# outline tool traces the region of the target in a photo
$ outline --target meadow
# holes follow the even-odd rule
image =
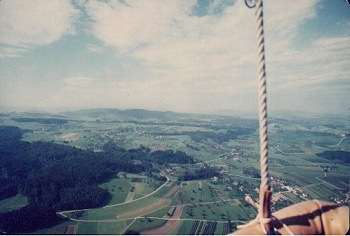
[[[35,231],[41,233],[64,233],[68,226],[74,226],[78,234],[111,234],[140,233],[164,227],[171,219],[179,222],[169,227],[169,234],[226,234],[235,230],[238,225],[243,224],[256,216],[257,210],[245,201],[245,196],[249,195],[256,201],[258,196],[259,178],[259,152],[257,128],[255,120],[215,116],[188,115],[177,115],[165,116],[161,119],[154,117],[145,119],[138,117],[128,117],[124,119],[118,119],[103,112],[103,117],[92,117],[87,113],[67,115],[68,122],[60,124],[44,124],[11,119],[11,116],[2,118],[2,125],[13,125],[28,130],[24,135],[23,139],[30,142],[44,140],[98,152],[102,150],[107,142],[123,149],[148,148],[152,151],[167,150],[182,151],[194,158],[195,162],[186,164],[166,163],[152,165],[159,173],[149,173],[131,174],[124,171],[98,186],[112,194],[109,201],[104,207],[82,210],[74,209],[70,212],[60,212],[65,221],[55,226]],[[349,191],[350,165],[328,160],[316,154],[326,151],[349,151],[349,140],[344,134],[350,130],[350,122],[342,122],[338,129],[336,124],[330,127],[328,119],[317,118],[313,120],[303,119],[272,119],[270,130],[270,168],[272,179],[274,196],[279,196],[274,204],[274,210],[282,207],[308,199],[316,199],[344,203]],[[0,212],[6,212],[23,206],[27,203],[25,196],[18,195],[0,201]],[[205,177],[183,181],[182,176],[187,173],[193,173],[198,169],[215,168],[217,176]],[[173,207],[182,210],[178,218],[172,218],[167,212]],[[161,181],[159,175],[167,176],[167,180]]]

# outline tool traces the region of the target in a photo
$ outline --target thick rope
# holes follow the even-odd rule
[[[266,76],[265,54],[264,35],[263,8],[263,0],[256,0],[255,13],[257,25],[257,38],[258,60],[257,75],[258,73],[258,101],[259,123],[260,149],[260,164],[261,178],[259,202],[259,218],[262,228],[266,234],[273,234],[273,229],[271,225],[272,214],[271,213],[271,189],[269,177],[268,164],[268,133],[267,110],[267,99]]]

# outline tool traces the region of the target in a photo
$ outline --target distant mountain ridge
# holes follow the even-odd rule
[[[9,117],[13,120],[19,122],[35,122],[44,124],[65,123],[72,121],[79,121],[83,120],[87,121],[108,122],[140,122],[153,123],[156,125],[161,123],[168,124],[172,123],[173,125],[185,123],[195,125],[211,124],[213,123],[227,126],[227,124],[234,125],[253,126],[257,126],[257,120],[250,118],[243,118],[226,115],[212,114],[189,113],[185,113],[170,111],[160,111],[141,109],[129,109],[107,108],[92,108],[90,109],[85,109],[69,111],[54,114],[50,113],[21,112],[7,113],[2,114]]]
[[[76,118],[81,117],[87,117],[95,119],[110,120],[134,120],[134,119],[138,120],[142,119],[143,120],[153,120],[170,121],[176,119],[193,119],[191,118],[201,119],[217,117],[224,117],[226,116],[208,115],[204,114],[184,113],[179,113],[171,111],[158,111],[142,109],[125,109],[125,110],[114,108],[96,108],[94,109],[84,109],[75,111],[65,112],[61,114],[63,115]]]
[[[64,115],[69,116],[87,116],[96,118],[103,117],[110,117],[110,116],[129,119],[128,118],[144,119],[161,118],[170,118],[168,117],[173,116],[177,113],[171,112],[151,111],[143,109],[130,109],[124,110],[113,108],[97,108],[95,109],[86,109],[68,112],[63,113]]]

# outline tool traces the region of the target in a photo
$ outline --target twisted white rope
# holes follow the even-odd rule
[[[269,186],[268,169],[267,163],[268,155],[268,135],[267,112],[267,97],[266,80],[265,51],[264,40],[263,17],[263,9],[262,11],[263,4],[262,0],[258,0],[255,14],[257,18],[257,32],[258,64],[258,94],[259,118],[260,146],[261,174],[262,185]]]
[[[266,234],[272,232],[271,221],[271,193],[271,189],[269,177],[268,164],[268,133],[267,110],[267,99],[266,76],[265,53],[264,37],[264,33],[263,10],[263,0],[256,0],[255,13],[257,25],[257,38],[258,60],[257,75],[258,73],[258,101],[259,123],[260,151],[260,161],[261,181],[260,188],[259,211],[259,216],[262,227]]]

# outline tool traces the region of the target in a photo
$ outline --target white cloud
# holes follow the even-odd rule
[[[242,2],[236,1],[234,5],[226,8],[221,15],[208,15],[201,17],[192,16],[190,12],[197,1],[131,1],[124,4],[116,1],[102,2],[91,2],[86,7],[92,21],[91,32],[104,43],[115,48],[118,53],[123,53],[138,59],[150,72],[150,79],[136,82],[129,80],[122,81],[130,91],[139,90],[136,95],[135,104],[150,105],[147,101],[151,97],[156,97],[173,109],[190,111],[202,108],[208,110],[237,107],[243,110],[255,110],[255,99],[256,43],[254,10],[247,9]],[[298,34],[298,27],[307,20],[316,16],[316,8],[317,0],[277,1],[265,1],[265,31],[267,42],[268,77],[272,89],[282,89],[288,86],[297,86],[320,80],[317,76],[327,77],[319,73],[313,73],[315,64],[322,67],[331,54],[335,59],[341,56],[343,52],[332,50],[330,46],[322,44],[326,49],[321,53],[316,42],[307,49],[300,51],[293,49],[293,41]],[[154,98],[154,105],[160,103]]]
[[[71,88],[82,88],[91,87],[91,85],[95,85],[94,84],[96,81],[97,80],[92,78],[86,77],[69,77],[64,79],[64,86]]]
[[[86,47],[89,52],[94,53],[102,53],[104,50],[104,48],[98,45],[94,44],[87,44]]]
[[[22,55],[23,53],[27,51],[27,49],[22,47],[12,47],[8,46],[6,47],[0,47],[0,58],[9,57],[18,57]]]
[[[123,72],[118,74],[118,78],[106,77],[91,78],[82,71],[81,76],[66,77],[62,86],[50,94],[46,103],[51,106],[67,106],[80,107],[89,106],[134,107],[195,112],[207,112],[231,109],[249,111],[256,111],[256,31],[254,11],[245,7],[243,0],[225,8],[222,14],[207,15],[200,17],[191,15],[191,11],[196,4],[194,0],[127,0],[123,1],[89,1],[81,5],[89,16],[88,24],[90,33],[108,47],[104,48],[97,44],[87,44],[87,50],[96,53],[101,53],[102,49],[113,48],[118,57],[132,58]],[[330,109],[340,109],[349,98],[343,90],[350,86],[345,81],[350,77],[350,37],[330,37],[317,39],[305,48],[295,48],[295,38],[300,37],[300,28],[304,22],[316,16],[316,6],[319,0],[302,0],[292,1],[270,0],[265,2],[264,12],[267,59],[267,69],[270,109],[299,109],[303,110],[314,109],[318,111]],[[340,93],[330,92],[330,88]]]
[[[2,50],[2,56],[20,55],[18,53],[23,53],[24,48],[27,49],[37,45],[44,45],[49,44],[61,38],[66,32],[72,32],[72,24],[78,13],[74,8],[70,0],[33,0],[29,1],[17,0],[4,0],[0,2],[0,42]],[[22,47],[22,50],[14,54],[14,47]]]
[[[176,18],[180,18],[185,16],[189,13],[190,7],[194,1],[192,0],[183,1],[163,0],[144,1],[134,0],[130,0],[123,3],[120,1],[110,1],[106,2],[98,1],[88,1],[86,8],[88,13],[92,18],[94,22],[91,29],[95,36],[100,39],[108,45],[113,46],[119,50],[122,51],[133,49],[143,44],[152,43],[160,37],[164,37],[165,35],[174,33],[172,26],[176,24]]]

